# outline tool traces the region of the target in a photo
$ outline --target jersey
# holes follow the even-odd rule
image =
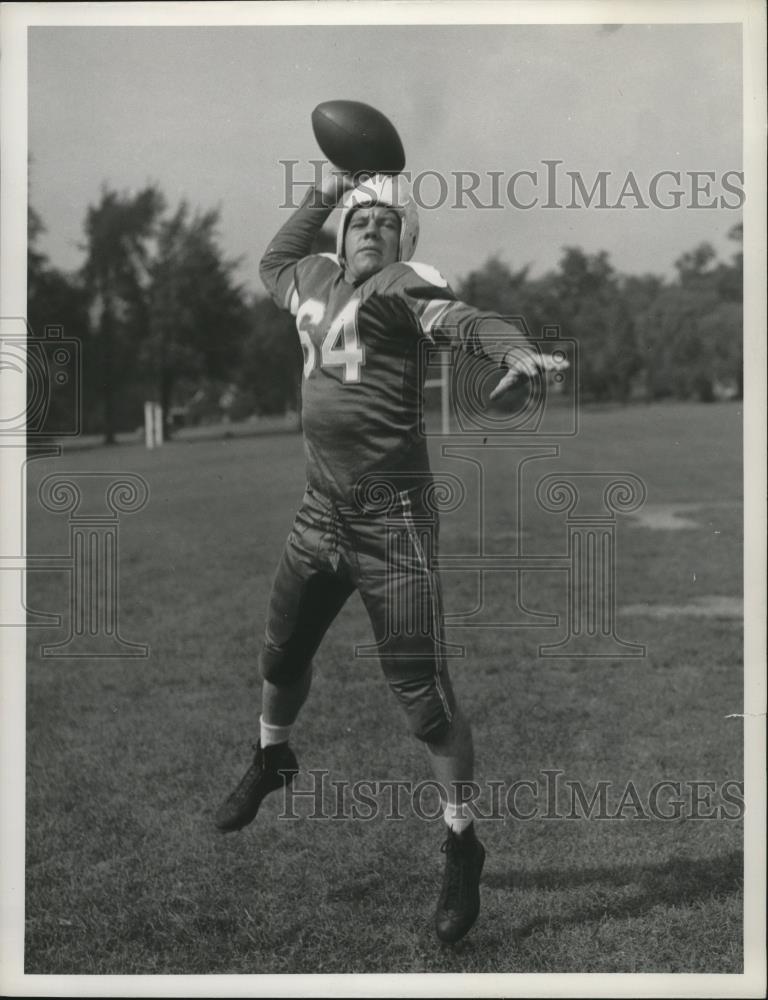
[[[500,363],[506,350],[499,347],[497,335],[489,346],[482,336],[484,322],[492,317],[498,334],[499,319],[460,302],[437,270],[426,264],[395,262],[362,281],[354,282],[333,254],[308,254],[313,240],[331,210],[311,203],[311,193],[274,239],[261,262],[261,278],[277,303],[294,315],[303,353],[302,417],[308,482],[315,490],[338,502],[355,504],[355,488],[365,476],[396,481],[398,492],[429,477],[429,461],[422,419],[422,398],[426,371],[424,342],[457,342],[472,353],[492,353]],[[520,330],[511,328],[519,339]]]

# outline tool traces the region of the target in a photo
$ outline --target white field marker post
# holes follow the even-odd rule
[[[162,409],[160,404],[146,400],[144,407],[145,427],[145,443],[147,448],[151,449],[163,445],[163,432]]]
[[[443,366],[441,374],[441,403],[442,433],[446,436],[450,434],[450,369],[448,364]]]
[[[153,411],[155,444],[159,447],[164,443],[163,430],[163,419],[162,408],[160,404],[156,403],[155,402]]]
[[[434,378],[426,380],[424,384],[424,388],[440,387],[441,412],[441,431],[442,435],[446,436],[450,434],[450,368],[451,354],[441,354],[440,374],[439,378]]]

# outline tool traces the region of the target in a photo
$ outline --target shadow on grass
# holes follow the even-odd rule
[[[577,869],[550,869],[533,872],[490,873],[482,880],[488,888],[523,890],[527,889],[566,890],[581,887],[591,887],[585,894],[585,904],[563,918],[544,914],[513,930],[514,936],[521,940],[543,927],[552,929],[608,917],[639,917],[659,905],[681,906],[715,896],[741,894],[743,883],[743,857],[740,850],[706,859],[675,858],[656,864],[635,864]],[[627,898],[617,898],[613,893],[621,886],[635,886],[639,892]]]

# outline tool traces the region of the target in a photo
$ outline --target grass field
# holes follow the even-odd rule
[[[405,820],[280,820],[280,797],[266,802],[253,826],[224,838],[212,828],[211,813],[246,767],[259,713],[256,657],[271,577],[305,481],[300,437],[281,435],[172,444],[150,453],[135,445],[76,452],[30,465],[29,553],[65,553],[68,542],[67,516],[44,512],[36,500],[38,483],[51,472],[128,471],[144,476],[152,492],[146,509],[120,519],[120,629],[125,639],[150,644],[148,659],[56,659],[40,657],[40,645],[64,636],[31,629],[28,662],[26,971],[30,973],[739,972],[742,968],[742,823],[732,819],[640,819],[632,809],[616,820],[486,820],[479,830],[488,850],[480,919],[471,934],[453,949],[438,945],[430,925],[442,869],[442,823],[406,813]],[[648,486],[647,518],[619,518],[617,591],[620,637],[647,646],[644,659],[541,659],[538,643],[557,641],[563,629],[450,629],[449,640],[467,645],[468,655],[451,663],[454,686],[474,724],[479,778],[487,781],[535,780],[549,767],[590,788],[606,780],[616,792],[632,780],[642,798],[657,781],[725,781],[742,778],[742,722],[742,680],[741,565],[741,414],[736,405],[676,405],[584,411],[581,435],[563,443],[560,458],[537,463],[537,475],[553,471],[628,471]],[[316,660],[316,682],[293,739],[303,770],[327,768],[335,779],[427,779],[430,774],[422,746],[413,741],[373,659],[354,659],[351,648],[370,639],[367,617],[355,596],[332,628]],[[499,551],[510,543],[512,469],[489,452],[487,541]],[[528,506],[523,529],[528,551],[564,551],[564,518]],[[69,601],[64,573],[30,573],[29,606],[66,615]],[[550,573],[526,582],[528,605],[564,616],[566,597],[562,573]],[[443,552],[466,552],[474,513],[469,505],[443,521]],[[444,581],[447,610],[471,608],[477,593],[472,573],[448,573]],[[500,576],[488,599],[503,609],[509,581]],[[459,470],[436,455],[436,467]]]

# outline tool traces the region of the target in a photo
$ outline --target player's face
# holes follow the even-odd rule
[[[365,279],[398,260],[400,231],[400,217],[395,211],[384,206],[371,206],[357,209],[352,215],[347,225],[344,244],[344,252],[347,268],[355,280]]]

